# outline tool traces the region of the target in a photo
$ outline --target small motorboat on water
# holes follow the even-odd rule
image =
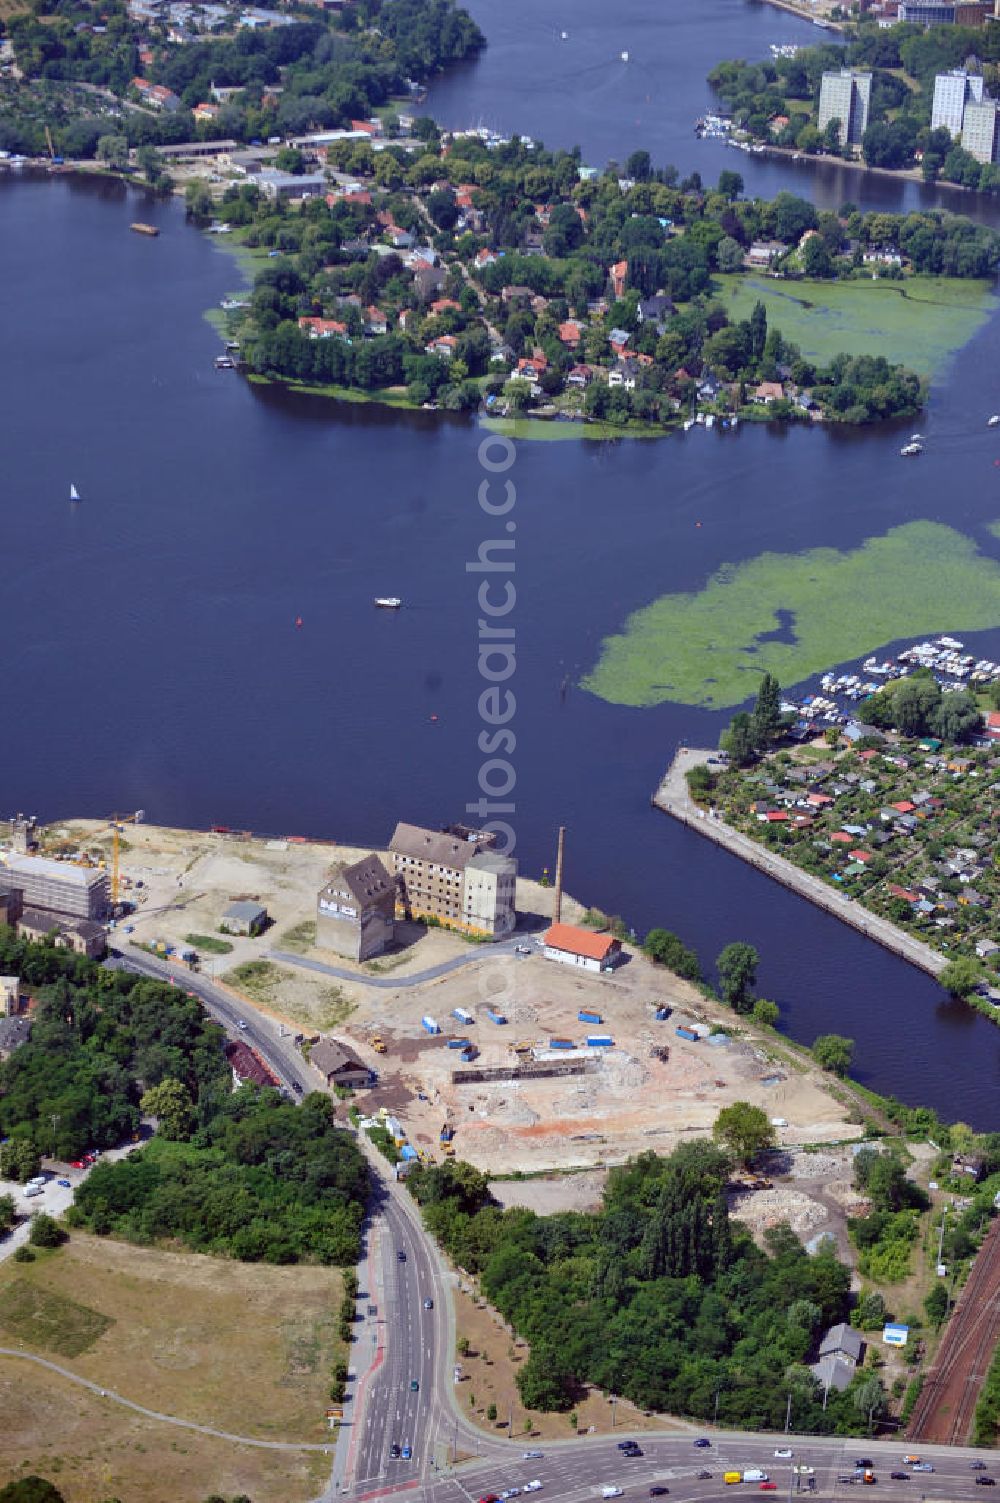
[[[620,58],[622,62],[627,63],[629,62],[629,54],[628,50],[623,50],[620,54]]]
[[[79,502],[81,499],[80,495],[74,484],[70,484],[70,502]]]
[[[375,597],[373,603],[378,608],[394,610],[400,608],[402,604],[401,597]]]
[[[902,447],[899,452],[902,457],[914,457],[920,455],[923,451],[923,445],[916,441],[912,441]]]
[[[1000,426],[1000,414],[993,414],[988,420],[987,427],[993,427]]]

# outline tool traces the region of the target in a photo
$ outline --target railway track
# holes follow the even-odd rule
[[[993,1224],[974,1263],[934,1365],[917,1401],[907,1433],[909,1440],[943,1444],[964,1444],[971,1429],[977,1400],[1000,1336],[1000,1220]]]

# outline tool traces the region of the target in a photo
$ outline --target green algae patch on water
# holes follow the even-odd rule
[[[754,276],[725,277],[718,298],[732,321],[748,318],[757,300],[764,303],[769,325],[778,329],[810,359],[825,362],[838,353],[881,355],[926,377],[936,376],[1000,306],[993,284],[987,281],[927,276],[898,280],[893,279],[830,281],[817,280],[785,281]]]
[[[762,673],[770,670],[786,688],[835,665],[864,656],[899,638],[988,629],[1000,625],[1000,563],[980,553],[972,539],[939,523],[919,521],[899,526],[851,551],[820,547],[797,554],[766,553],[738,565],[724,564],[699,592],[670,594],[631,615],[622,632],[605,639],[596,665],[582,686],[608,702],[640,707],[672,702],[718,710],[740,705],[755,693]]]

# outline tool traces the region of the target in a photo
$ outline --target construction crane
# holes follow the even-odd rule
[[[111,893],[113,906],[116,911],[119,901],[120,879],[119,868],[120,846],[120,835],[122,826],[126,824],[139,824],[144,819],[145,811],[140,809],[129,815],[122,815],[114,814],[108,818],[107,823],[113,832]]]

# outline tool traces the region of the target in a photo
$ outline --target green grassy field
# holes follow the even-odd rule
[[[811,358],[825,361],[839,352],[881,354],[926,376],[936,375],[963,345],[967,343],[1000,304],[989,282],[926,276],[901,282],[885,280],[832,282],[808,280],[789,282],[754,276],[722,277],[720,300],[732,320],[747,318],[758,299],[764,303],[769,321]]]
[[[824,547],[797,554],[766,553],[736,566],[724,565],[699,592],[667,595],[631,616],[622,633],[605,639],[597,664],[582,685],[608,702],[638,706],[674,702],[716,709],[738,706],[754,693],[761,675],[769,669],[787,688],[822,670],[864,655],[898,638],[984,629],[1000,625],[1000,564],[979,552],[971,538],[940,524],[920,521],[902,525],[848,553]]]
[[[32,1347],[72,1358],[77,1357],[94,1345],[115,1322],[110,1317],[51,1290],[40,1288],[25,1278],[20,1278],[6,1285],[0,1311],[0,1329],[8,1338],[12,1337]]]

